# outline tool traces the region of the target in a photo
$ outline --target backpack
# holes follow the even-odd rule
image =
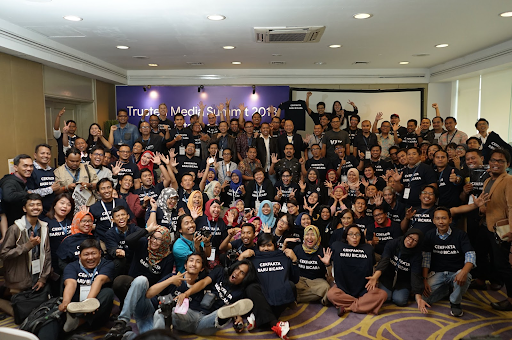
[[[37,334],[42,327],[54,320],[60,320],[62,315],[65,314],[59,310],[59,306],[62,302],[62,297],[55,297],[42,304],[37,308],[32,311],[29,315],[22,323],[19,328],[19,329],[30,332],[37,335]]]

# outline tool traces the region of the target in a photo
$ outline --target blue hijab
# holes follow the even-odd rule
[[[214,173],[214,180],[211,182],[215,181],[219,180],[218,179],[216,170],[213,168],[209,168],[205,175],[208,176],[208,174],[210,171]],[[210,183],[211,183],[208,179],[206,182],[206,185]]]
[[[271,228],[273,228],[276,221],[276,219],[274,215],[273,206],[272,202],[268,200],[265,200],[260,204],[257,216],[260,217],[262,224],[266,224]],[[266,215],[263,214],[262,209],[265,204],[268,204],[270,208],[271,209],[270,214]]]
[[[301,226],[301,220],[303,215],[308,215],[310,218],[311,220],[311,216],[307,213],[305,212],[301,212],[303,213],[300,213],[297,217],[295,221],[295,225],[297,226]]]
[[[238,183],[234,183],[232,179],[230,182],[230,188],[234,191],[236,192],[242,184],[243,180],[242,178],[242,174],[240,170],[236,169],[230,172],[233,174],[233,173],[239,176],[239,181]]]

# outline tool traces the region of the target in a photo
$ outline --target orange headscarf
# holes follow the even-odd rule
[[[93,221],[94,221],[94,217],[93,216],[90,212],[80,211],[74,216],[74,217],[72,221],[70,231],[71,229],[71,235],[82,233],[79,229],[79,224],[84,217],[88,215],[92,220]],[[88,235],[92,235],[92,232],[89,232]]]
[[[203,201],[203,197],[202,193],[198,190],[194,190],[196,191],[192,191],[188,199],[187,206],[190,211],[194,210],[193,209],[193,199],[195,195],[199,195],[199,196],[201,199],[201,203],[199,207],[199,215],[202,215],[203,211],[203,206],[204,202]]]

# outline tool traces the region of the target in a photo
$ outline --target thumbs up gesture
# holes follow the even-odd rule
[[[449,177],[449,181],[453,183],[458,184],[459,181],[459,177],[455,173],[455,169],[452,169]]]

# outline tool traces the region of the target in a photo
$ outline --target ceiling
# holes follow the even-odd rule
[[[54,41],[126,70],[153,70],[147,63],[157,63],[159,70],[248,69],[368,69],[429,68],[512,39],[512,18],[502,18],[498,14],[512,10],[512,2],[508,0],[322,0],[316,1],[294,0],[260,0],[256,1],[212,0],[182,1],[158,0],[133,1],[129,0],[52,0],[17,0],[0,2],[0,18],[19,27],[40,33],[56,35],[74,35],[75,37],[50,38]],[[272,44],[256,43],[253,28],[264,26],[327,26],[320,43]],[[356,20],[351,16],[361,12],[373,14],[370,19]],[[206,16],[218,13],[227,17],[222,21],[209,21]],[[84,21],[73,22],[62,19],[66,15],[80,16]],[[285,61],[286,65],[272,66],[270,61]],[[223,50],[223,45],[234,45],[235,50]],[[357,61],[369,61],[368,65],[353,65]],[[342,48],[330,49],[330,44],[341,44]],[[117,45],[129,46],[129,50],[118,50]],[[445,48],[435,48],[440,43],[450,44]],[[147,56],[149,59],[136,59],[132,56]],[[241,61],[242,65],[232,65],[231,61]],[[399,61],[409,61],[409,65],[399,65]],[[430,54],[423,57],[415,57],[414,54]],[[196,62],[202,62],[203,66],[191,66]],[[321,66],[314,62],[325,62]]]

